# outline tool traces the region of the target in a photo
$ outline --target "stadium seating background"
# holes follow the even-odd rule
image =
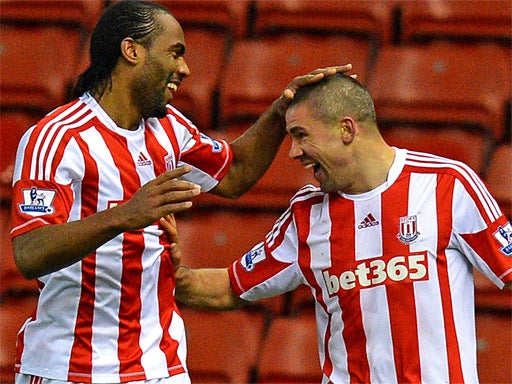
[[[511,80],[512,76],[512,3],[507,0],[311,0],[158,0],[172,11],[184,27],[187,46],[186,58],[192,73],[179,90],[175,105],[209,135],[230,140],[249,127],[294,76],[325,65],[353,63],[354,71],[373,94],[382,133],[390,144],[436,153],[467,162],[481,175],[510,219],[512,212]],[[90,31],[104,8],[114,1],[0,0],[0,371],[0,383],[13,383],[12,369],[17,331],[36,303],[37,285],[21,277],[14,264],[9,236],[12,173],[17,142],[25,130],[53,108],[67,101],[76,76],[87,67]],[[312,304],[308,288],[301,289],[227,315],[183,307],[190,345],[191,378],[197,382],[265,383],[276,382],[304,383],[320,381]],[[310,174],[288,158],[288,138],[268,172],[253,190],[235,202],[205,195],[199,198],[193,210],[178,216],[188,262],[195,266],[225,266],[261,239],[301,185],[314,182]],[[512,297],[509,291],[500,291],[476,272],[476,311],[480,378],[482,383],[512,383]],[[214,259],[204,258],[207,251]]]

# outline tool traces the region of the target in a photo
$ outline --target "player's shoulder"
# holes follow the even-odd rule
[[[320,200],[323,200],[325,193],[318,187],[311,184],[307,184],[299,189],[293,196],[290,201],[290,206],[296,206],[297,204],[304,203],[311,204]]]
[[[57,131],[67,130],[81,128],[87,124],[94,117],[94,113],[84,101],[80,99],[77,99],[57,107],[44,116],[35,124],[30,129],[32,133],[36,135],[43,134],[45,137],[49,135],[53,137]]]
[[[460,178],[465,179],[478,177],[476,171],[464,162],[430,153],[407,150],[405,152],[404,163],[406,167],[405,170],[410,172],[419,173],[433,173],[451,175],[456,178]]]
[[[157,119],[160,123],[164,121],[169,121],[173,126],[177,125],[186,127],[188,129],[197,130],[197,128],[193,122],[180,111],[175,107],[169,104],[166,107],[167,112],[167,116],[161,119]]]

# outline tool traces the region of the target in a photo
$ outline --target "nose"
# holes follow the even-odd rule
[[[190,74],[190,70],[186,61],[183,56],[182,58],[181,56],[180,61],[178,64],[178,72],[184,77],[188,77]]]
[[[295,139],[292,138],[291,141],[291,145],[290,147],[289,154],[288,154],[291,159],[295,159],[303,155],[304,152],[303,151],[300,146]]]

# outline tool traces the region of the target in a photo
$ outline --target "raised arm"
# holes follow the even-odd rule
[[[352,69],[352,64],[317,69],[305,75],[296,77],[290,82],[281,95],[260,117],[251,128],[230,144],[234,155],[232,163],[228,173],[211,192],[218,195],[230,198],[236,198],[244,194],[261,178],[272,162],[286,134],[285,123],[285,112],[295,93],[299,88],[318,81],[327,76],[331,76],[337,73],[346,73]]]
[[[108,241],[123,232],[133,230],[141,229],[156,222],[162,217],[169,214],[187,209],[192,205],[190,200],[201,192],[196,184],[176,179],[189,171],[191,167],[182,167],[165,173],[148,183],[135,193],[129,201],[116,207],[94,214],[82,220],[66,223],[43,226],[13,238],[14,259],[19,269],[26,278],[35,278],[71,265],[80,260]]]
[[[181,265],[182,255],[180,244],[175,221],[173,216],[168,216],[160,220],[160,224],[167,233],[171,241],[171,253],[174,265],[175,271],[176,288],[175,295],[178,301],[190,306],[204,309],[219,310],[231,310],[242,306],[245,302],[238,297],[231,287],[227,268],[210,268],[192,269],[185,266]]]

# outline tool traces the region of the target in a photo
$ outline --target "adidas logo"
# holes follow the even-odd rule
[[[140,166],[148,166],[152,164],[151,160],[150,160],[141,152],[139,155],[137,162],[137,165]]]
[[[376,220],[374,216],[370,213],[366,215],[366,216],[360,223],[358,226],[358,229],[361,229],[379,225],[380,224],[378,220]]]

